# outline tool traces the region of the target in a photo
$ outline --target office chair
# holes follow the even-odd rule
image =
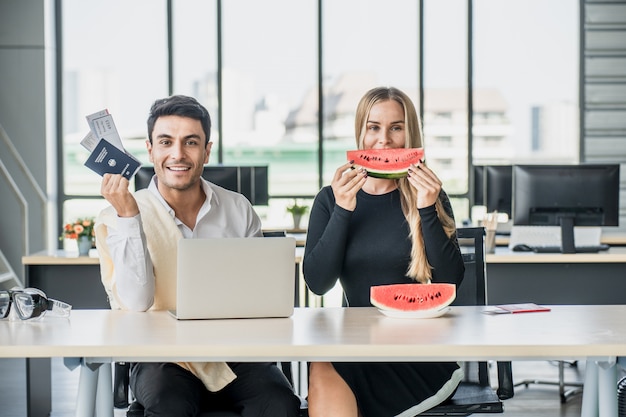
[[[498,362],[498,388],[495,392],[491,386],[488,362],[464,362],[465,378],[460,384],[452,398],[448,401],[418,415],[421,416],[468,416],[474,413],[503,413],[503,405],[501,401],[513,397],[513,388],[510,362]],[[457,235],[462,252],[465,268],[463,283],[457,290],[457,296],[452,305],[463,306],[486,305],[486,280],[485,251],[485,231],[484,227],[457,228]],[[344,293],[343,306],[347,306],[346,298]]]
[[[497,362],[499,387],[495,392],[491,386],[489,374],[489,367],[487,362],[464,362],[465,378],[460,384],[454,396],[448,401],[420,414],[420,416],[466,416],[476,413],[503,413],[503,405],[501,400],[513,397],[513,392],[510,362]],[[485,229],[480,227],[457,228],[457,235],[461,249],[465,267],[465,275],[462,283],[457,289],[457,297],[452,304],[457,306],[486,305],[486,284],[485,249]]]
[[[545,385],[555,385],[559,387],[559,395],[561,404],[563,404],[572,396],[583,392],[583,382],[566,382],[564,378],[564,369],[566,364],[571,367],[577,368],[578,361],[568,362],[561,360],[557,361],[558,371],[558,381],[552,381],[536,379],[527,379],[513,385],[515,387],[524,385],[527,389],[530,384]],[[567,390],[566,387],[573,387]]]

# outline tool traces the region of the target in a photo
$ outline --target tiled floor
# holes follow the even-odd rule
[[[561,405],[557,386],[531,384],[526,388],[522,386],[516,388],[514,398],[504,401],[505,417],[572,417],[580,415],[582,394],[576,394],[565,403]],[[0,417],[26,417],[24,364],[24,360],[11,360],[1,359],[0,364]],[[71,371],[64,367],[61,359],[55,358],[52,363],[53,373],[53,411],[50,417],[74,417],[76,394],[79,373],[78,369]],[[514,362],[512,367],[515,383],[528,379],[537,379],[557,381],[558,375],[558,369],[555,362],[541,361],[537,362]],[[565,367],[566,381],[582,381],[584,370],[584,363],[579,362],[577,367]],[[115,417],[124,417],[124,410],[115,410]],[[492,381],[497,381],[494,370],[492,372]]]

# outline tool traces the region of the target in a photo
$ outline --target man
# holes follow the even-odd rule
[[[148,139],[146,143],[150,161],[154,164],[155,175],[147,189],[130,193],[128,180],[119,175],[104,175],[100,192],[111,205],[101,212],[96,222],[96,234],[101,262],[102,279],[112,307],[139,311],[175,309],[176,261],[177,241],[181,238],[238,237],[261,236],[261,222],[246,198],[208,182],[201,177],[204,165],[208,162],[212,144],[210,140],[210,117],[206,109],[193,98],[184,96],[174,96],[154,102],[148,120]],[[297,416],[300,402],[280,369],[271,363],[186,363],[136,363],[131,366],[130,386],[137,400],[145,409],[145,416],[196,416],[200,411],[231,409],[239,412],[245,417],[266,417]]]

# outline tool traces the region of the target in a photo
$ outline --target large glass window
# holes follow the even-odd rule
[[[315,1],[295,2],[287,0],[275,0],[260,2],[253,0],[235,0],[224,4],[223,122],[223,141],[226,163],[267,163],[270,167],[270,193],[275,196],[286,195],[311,195],[317,191],[316,156],[318,134],[315,116],[304,121],[300,118],[302,108],[309,105],[317,109],[317,102],[309,102],[310,93],[317,89],[317,44],[316,40],[317,10]],[[242,18],[241,9],[246,11]]]
[[[524,0],[503,2],[498,0],[474,0],[474,52],[474,146],[473,151],[475,164],[501,164],[527,162],[578,162],[579,149],[578,116],[578,88],[579,2],[572,0]]]
[[[269,191],[272,196],[314,195],[318,191],[317,170],[317,101],[310,95],[317,90],[317,3],[313,0],[300,1],[282,0],[259,1],[255,0],[231,0],[223,2],[223,57],[222,80],[223,96],[221,101],[223,162],[232,165],[269,165]],[[278,204],[273,208],[261,207],[257,209],[263,216],[264,225],[270,226],[290,223],[284,206],[288,201],[273,200],[270,205]]]
[[[218,54],[217,49],[217,26],[218,20],[215,0],[175,0],[173,4],[172,12],[173,50],[173,93],[196,97],[209,111],[214,123],[212,135],[216,134],[213,140],[217,142],[216,124],[218,112],[217,89]]]
[[[452,199],[457,221],[468,218],[468,159],[477,165],[526,161],[578,161],[577,79],[578,3],[574,0],[523,0],[503,2],[496,0],[423,0],[423,17],[418,2],[391,0],[383,3],[373,0],[266,0],[222,0],[219,17],[217,0],[172,0],[171,28],[168,24],[167,0],[111,0],[103,3],[92,0],[62,0],[63,129],[64,219],[95,215],[105,203],[99,196],[100,177],[82,166],[88,155],[79,143],[88,130],[84,116],[105,108],[110,109],[127,149],[147,164],[145,120],[151,102],[172,92],[194,96],[209,108],[214,122],[212,137],[214,144],[210,164],[243,165],[269,165],[270,205],[257,207],[266,227],[288,227],[291,221],[284,207],[295,199],[309,202],[345,159],[345,151],[354,148],[354,113],[359,98],[370,88],[381,85],[393,85],[409,93],[418,108],[422,86],[426,157]],[[468,39],[468,3],[473,5],[472,39]],[[471,151],[469,147],[469,99],[473,105]],[[472,90],[468,90],[468,64],[472,64]],[[168,29],[172,40],[172,62],[168,53]],[[420,24],[423,20],[423,52],[420,48]],[[318,98],[320,89],[324,98],[321,107]],[[320,116],[324,132],[319,132]],[[420,78],[420,55],[423,71]]]
[[[323,1],[323,43],[324,117],[324,184],[329,184],[336,169],[346,162],[346,150],[355,149],[354,122],[357,103],[365,92],[376,86],[392,86],[402,89],[412,98],[417,108],[419,15],[416,2],[397,0],[381,2],[372,0]]]
[[[130,2],[122,0],[109,0],[105,2],[89,0],[64,0],[62,4],[63,72],[63,169],[65,194],[76,197],[99,195],[101,177],[83,166],[89,154],[79,143],[89,131],[85,116],[107,108],[111,113],[126,149],[145,160],[146,117],[150,104],[155,98],[167,95],[167,66],[166,9],[164,0],[137,0]],[[63,209],[66,221],[81,217],[95,216],[103,205],[103,200],[72,198],[65,201]]]
[[[442,181],[444,189],[448,194],[465,194],[468,190],[468,95],[467,2],[463,0],[429,0],[424,2],[424,118],[423,123],[426,158],[427,162]],[[468,200],[464,198],[454,198],[452,202],[456,219],[459,221],[468,218]]]

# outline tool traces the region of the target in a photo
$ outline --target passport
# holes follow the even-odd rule
[[[116,174],[120,174],[129,180],[141,168],[141,163],[133,156],[113,145],[103,138],[101,138],[84,164],[87,167],[102,176],[107,173]]]

